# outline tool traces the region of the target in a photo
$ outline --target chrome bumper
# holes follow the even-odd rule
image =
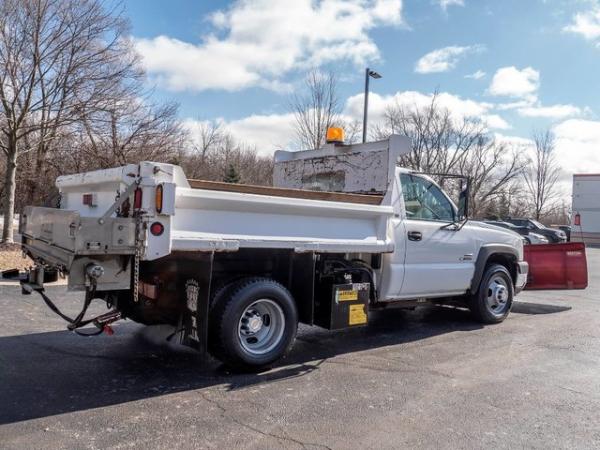
[[[528,273],[529,267],[528,263],[524,261],[518,261],[517,264],[517,270],[515,284],[515,294],[519,293],[524,289],[527,282]]]

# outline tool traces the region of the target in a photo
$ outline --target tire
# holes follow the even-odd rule
[[[512,278],[506,267],[498,264],[492,264],[487,267],[477,292],[471,296],[469,304],[470,311],[477,320],[482,323],[489,324],[499,323],[505,320],[511,309],[514,296],[514,287]]]
[[[209,318],[209,350],[212,355],[233,369],[240,371],[259,371],[267,368],[287,354],[295,341],[298,321],[298,315],[295,303],[289,291],[279,283],[266,278],[245,278],[221,288],[215,295]]]

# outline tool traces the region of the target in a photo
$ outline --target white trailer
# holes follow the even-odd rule
[[[21,222],[24,249],[37,263],[22,283],[25,294],[37,291],[53,309],[57,309],[43,291],[44,274],[55,270],[69,276],[69,289],[86,291],[83,313],[75,319],[65,317],[75,331],[88,322],[81,318],[91,300],[98,297],[114,307],[109,313],[91,320],[101,332],[111,321],[124,317],[146,324],[171,324],[182,343],[213,354],[233,367],[260,368],[272,363],[287,353],[294,340],[298,322],[333,329],[367,325],[370,311],[390,307],[412,307],[426,301],[467,305],[477,319],[486,323],[500,323],[508,314],[514,297],[525,285],[529,266],[523,260],[522,237],[507,230],[467,220],[465,210],[460,210],[430,177],[397,166],[398,156],[410,150],[408,138],[393,135],[389,140],[359,145],[328,144],[321,149],[299,152],[278,152],[275,157],[274,187],[247,186],[187,179],[179,166],[148,162],[112,169],[60,177],[57,181],[62,200],[59,209],[26,207]]]
[[[573,174],[573,181],[572,219],[571,228],[571,242],[584,242],[589,245],[600,245],[600,174]]]

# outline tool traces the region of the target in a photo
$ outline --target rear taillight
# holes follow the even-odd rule
[[[134,194],[134,209],[138,210],[141,209],[142,205],[142,189],[138,187],[135,191]]]
[[[156,188],[155,195],[155,204],[156,212],[160,214],[162,212],[163,206],[163,186],[159,184]]]
[[[154,236],[158,236],[162,235],[164,231],[164,227],[162,223],[158,222],[153,222],[150,227],[150,231]]]

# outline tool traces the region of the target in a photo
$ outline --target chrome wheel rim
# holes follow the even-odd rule
[[[243,349],[248,353],[252,355],[262,355],[271,351],[280,343],[283,337],[285,326],[285,317],[282,309],[275,301],[268,299],[261,299],[254,302],[245,309],[240,318],[238,329],[238,339]]]
[[[495,315],[499,316],[504,314],[509,304],[510,293],[508,284],[504,278],[500,276],[494,276],[489,281],[487,289],[486,303],[489,310]]]

